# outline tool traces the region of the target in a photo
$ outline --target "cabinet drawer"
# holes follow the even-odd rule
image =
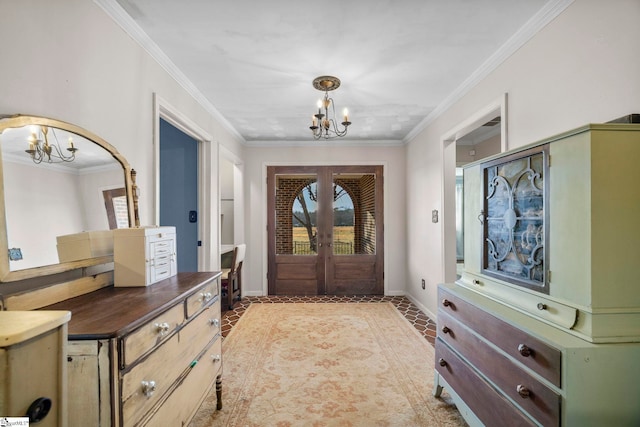
[[[184,310],[182,304],[178,304],[121,339],[121,366],[126,367],[132,364],[141,356],[170,336],[184,321]]]
[[[214,297],[218,296],[219,292],[218,285],[218,281],[217,279],[208,283],[199,290],[199,291],[187,298],[187,303],[186,308],[187,318],[189,318],[195,314],[201,309],[210,303]]]
[[[157,258],[152,259],[149,271],[150,278],[150,282],[154,283],[169,277],[173,276],[172,271],[175,268],[173,260],[172,255],[164,255]]]
[[[217,334],[219,330],[219,322],[212,322],[211,319],[218,319],[220,311],[219,303],[208,307],[201,313],[156,349],[143,361],[134,366],[130,371],[122,375],[121,386],[123,420],[125,426],[136,424],[144,414],[148,412],[173,386],[178,379],[192,368],[192,363],[197,357],[199,353]],[[151,381],[154,385],[153,392],[145,394],[145,383],[148,392]]]
[[[173,240],[169,240],[149,241],[150,258],[154,258],[171,255],[173,252]]]
[[[204,351],[197,363],[184,380],[172,393],[165,403],[155,413],[151,414],[149,420],[140,424],[145,427],[186,426],[191,419],[210,390],[218,375],[221,375],[221,357],[222,352],[220,335],[216,340]]]
[[[561,396],[533,377],[510,359],[483,340],[444,312],[438,311],[438,337],[461,354],[507,396],[517,403],[535,419],[545,426],[559,426]]]
[[[522,330],[510,324],[505,322],[477,307],[450,293],[440,287],[438,292],[440,304],[439,310],[448,314],[463,324],[467,325],[479,334],[511,356],[558,387],[561,387],[561,352],[557,349],[534,337]]]
[[[436,341],[435,352],[436,370],[445,380],[483,423],[488,426],[536,426],[534,422],[526,416],[513,404],[476,373],[463,361],[439,338]]]

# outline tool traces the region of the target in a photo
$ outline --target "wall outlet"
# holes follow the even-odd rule
[[[425,279],[422,279],[421,282],[422,289],[425,290],[426,288],[426,284]]]
[[[432,221],[433,223],[437,223],[438,221],[438,210],[432,210]]]

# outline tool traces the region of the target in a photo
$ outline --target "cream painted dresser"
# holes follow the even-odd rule
[[[439,285],[438,334],[436,341],[435,396],[448,389],[469,425],[548,426],[640,426],[640,286],[637,278],[640,255],[640,126],[631,124],[589,125],[464,167],[464,266],[456,283]]]
[[[221,380],[222,366],[221,353],[219,273],[181,273],[146,287],[108,287],[46,307],[47,310],[60,309],[72,311],[72,319],[69,325],[68,365],[69,379],[69,426],[180,426],[188,423],[214,384],[217,390],[218,408],[221,409]]]
[[[67,382],[66,356],[67,326],[71,314],[67,311],[0,311],[0,419],[7,417],[24,417],[28,415],[32,425],[55,427],[67,425],[67,400],[66,396]]]

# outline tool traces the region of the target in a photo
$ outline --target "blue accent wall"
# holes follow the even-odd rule
[[[189,221],[189,211],[198,211],[198,141],[192,138],[161,118],[160,123],[160,226],[176,226],[178,272],[197,271],[198,267],[197,261],[198,223]]]

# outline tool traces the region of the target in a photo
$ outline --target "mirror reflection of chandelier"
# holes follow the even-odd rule
[[[335,115],[335,108],[333,99],[328,96],[328,92],[337,89],[340,85],[340,81],[337,77],[329,76],[321,76],[313,79],[313,85],[317,90],[324,91],[324,98],[317,102],[318,112],[312,116],[312,126],[309,126],[313,133],[314,139],[329,139],[346,136],[348,127],[351,123],[348,119],[348,111],[345,107],[343,111],[343,121],[341,122],[342,128],[339,127]]]
[[[65,149],[70,152],[70,155],[65,155],[59,143],[54,128],[50,129],[56,143],[50,144],[48,139],[49,127],[45,126],[33,126],[31,130],[31,134],[28,139],[29,149],[25,150],[31,157],[34,163],[38,164],[43,162],[48,163],[52,163],[71,162],[75,160],[75,154],[78,149],[74,145],[72,137],[68,138],[68,147]]]

